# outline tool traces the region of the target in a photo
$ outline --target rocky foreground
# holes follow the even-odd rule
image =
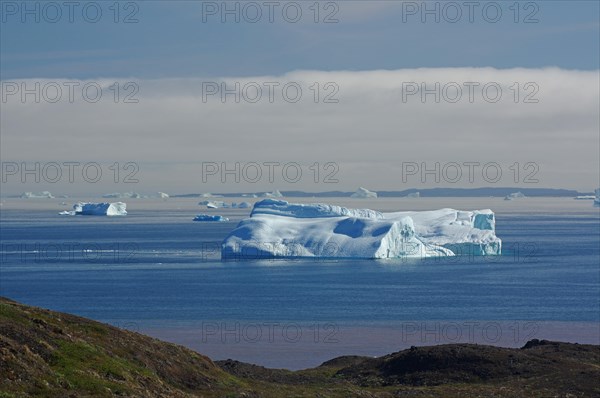
[[[271,369],[231,360],[215,362],[187,348],[83,318],[24,305],[0,297],[0,397],[108,397],[117,396],[140,397],[600,397],[600,346],[531,340],[521,350],[469,344],[458,344],[413,348],[378,358],[350,356],[333,359],[315,368],[299,371]]]

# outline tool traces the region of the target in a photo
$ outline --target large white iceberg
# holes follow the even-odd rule
[[[73,205],[73,211],[63,211],[58,214],[65,215],[81,215],[104,216],[118,216],[127,215],[126,207],[126,203],[121,202],[109,203],[86,203],[80,202]]]
[[[222,258],[322,257],[327,258],[388,258],[450,256],[457,255],[495,255],[501,253],[501,240],[495,236],[495,218],[492,210],[470,211],[461,211],[450,209],[422,212],[382,213],[367,209],[353,209],[325,204],[291,204],[285,201],[268,199],[256,203],[250,217],[242,221],[226,238],[222,245]]]
[[[370,191],[362,187],[361,187],[349,197],[354,198],[377,198],[377,193],[375,192]]]

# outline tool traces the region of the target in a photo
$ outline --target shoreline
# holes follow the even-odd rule
[[[600,345],[575,344],[533,339],[518,348],[501,348],[488,345],[458,344],[412,347],[376,358],[361,355],[337,356],[309,369],[294,371],[264,367],[235,360],[215,360],[179,345],[77,316],[26,305],[0,297],[0,376],[0,392],[5,396],[80,396],[213,397],[231,396],[248,397],[280,397],[284,390],[287,396],[312,397],[324,394],[331,397],[347,397],[417,395],[425,397],[476,396],[514,397],[519,396],[596,396],[600,391],[600,387],[593,381],[599,378]],[[281,355],[292,356],[296,354],[287,348]]]
[[[130,323],[128,328],[138,328],[139,332],[159,339],[181,345],[217,360],[233,359],[263,367],[291,370],[308,369],[338,356],[355,355],[376,357],[415,346],[420,347],[453,344],[473,344],[507,348],[520,348],[532,339],[546,340],[580,344],[600,344],[600,322],[538,321],[408,321],[393,325],[366,326],[320,322],[259,322],[211,321],[196,325],[169,327],[139,327]]]

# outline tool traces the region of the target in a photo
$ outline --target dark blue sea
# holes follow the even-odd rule
[[[208,211],[230,217],[230,223],[202,223],[190,221],[196,213],[207,212],[190,199],[129,203],[127,217],[59,217],[59,203],[5,200],[1,209],[1,242],[0,295],[20,302],[86,317],[186,345],[218,360],[231,357],[264,365],[295,369],[315,365],[334,356],[345,354],[379,355],[413,345],[467,342],[520,346],[529,338],[550,338],[600,344],[600,212],[591,202],[568,199],[523,199],[523,203],[503,203],[498,198],[434,200],[415,203],[387,201],[356,205],[385,211],[450,207],[469,209],[490,208],[496,212],[497,234],[503,241],[503,256],[412,260],[220,260],[218,248],[223,238],[249,211],[238,210]]]

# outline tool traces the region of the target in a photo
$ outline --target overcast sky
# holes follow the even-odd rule
[[[571,188],[589,192],[600,185],[599,66],[600,11],[598,2],[501,2],[474,2],[469,9],[461,2],[319,2],[318,13],[313,2],[274,2],[271,10],[262,2],[227,2],[232,13],[222,15],[222,2],[151,2],[121,2],[117,10],[108,2],[83,2],[71,11],[60,2],[2,2],[0,77],[2,81],[1,118],[2,195],[47,190],[57,193],[95,193],[121,191],[228,192],[302,189],[308,191],[353,190],[362,185],[373,190],[401,190],[406,188],[504,186]],[[99,163],[103,177],[93,184],[95,167],[80,170],[93,162]],[[40,163],[40,183],[34,182],[35,172],[22,174],[24,166],[34,170]],[[69,183],[67,162],[75,162],[73,182]],[[55,163],[61,165],[62,178],[56,178]]]

